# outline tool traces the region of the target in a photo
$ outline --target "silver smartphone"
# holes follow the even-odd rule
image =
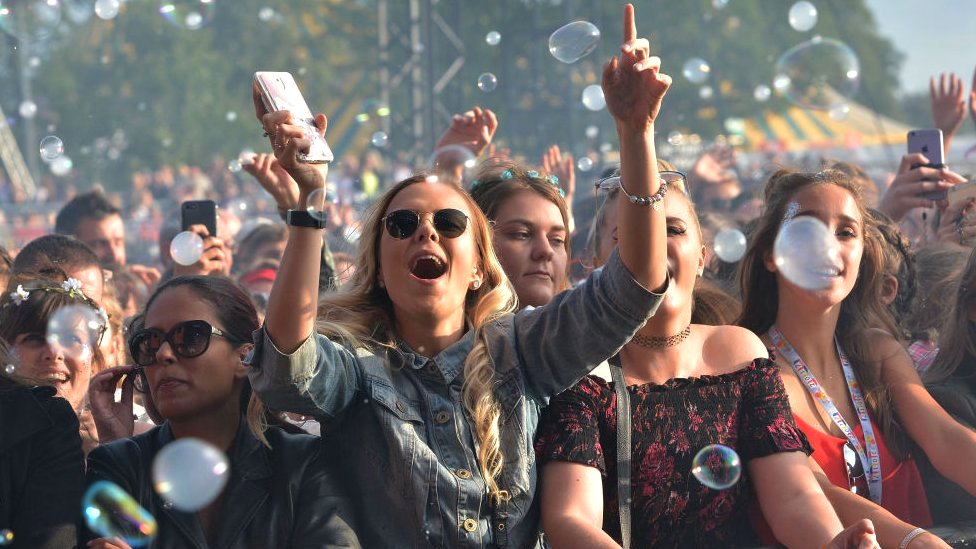
[[[299,153],[298,161],[315,164],[328,163],[335,159],[332,151],[325,139],[316,128],[313,115],[292,75],[287,72],[267,72],[263,71],[255,73],[254,78],[261,90],[262,99],[266,109],[270,112],[286,110],[291,113],[296,124],[304,127],[306,135],[312,142],[308,153]]]
[[[923,166],[927,167],[941,169],[945,167],[945,163],[942,131],[938,129],[916,129],[908,132],[907,137],[908,153],[922,153],[930,162]],[[946,191],[931,191],[918,195],[924,198],[932,200],[946,200]],[[912,165],[913,169],[923,165]]]

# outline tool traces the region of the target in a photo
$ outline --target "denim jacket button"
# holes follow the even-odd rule
[[[455,473],[458,478],[463,479],[468,479],[472,476],[470,471],[466,469],[458,469]]]
[[[436,413],[434,419],[436,423],[440,424],[444,424],[448,422],[451,418],[451,414],[445,411],[441,411]]]
[[[470,533],[476,531],[478,527],[477,521],[471,518],[468,518],[463,521],[462,526],[464,530]]]
[[[395,404],[396,409],[401,413],[405,413],[406,412],[406,408],[402,402],[398,400],[397,400]]]

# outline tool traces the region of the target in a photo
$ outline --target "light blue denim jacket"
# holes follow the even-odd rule
[[[484,333],[496,373],[495,393],[502,407],[501,442],[505,459],[499,485],[512,496],[506,508],[493,513],[478,465],[474,432],[462,403],[463,363],[473,345],[473,330],[432,359],[421,356],[401,345],[401,351],[353,349],[319,335],[309,338],[289,356],[277,350],[263,329],[256,333],[250,381],[264,402],[272,408],[317,416],[336,455],[337,477],[345,481],[355,508],[363,547],[532,547],[539,544],[539,505],[536,497],[537,473],[533,444],[541,410],[555,395],[568,388],[605,359],[615,354],[656,310],[664,296],[647,291],[635,281],[614,252],[602,273],[580,286],[556,296],[550,305],[505,316],[485,327]]]

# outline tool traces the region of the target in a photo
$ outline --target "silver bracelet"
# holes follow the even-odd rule
[[[625,189],[622,178],[620,179],[619,184],[621,191],[628,199],[631,203],[636,205],[647,206],[651,205],[654,209],[659,211],[661,208],[661,203],[668,190],[668,182],[662,179],[661,184],[657,192],[650,196],[642,197],[632,195]]]
[[[924,528],[917,527],[911,531],[904,537],[899,546],[899,549],[907,549],[907,548],[913,540],[926,532]]]

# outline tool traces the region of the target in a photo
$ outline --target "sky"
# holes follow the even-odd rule
[[[867,4],[876,18],[881,34],[890,39],[904,56],[904,62],[900,72],[902,92],[927,91],[930,76],[943,72],[954,72],[962,78],[968,92],[976,63],[976,3],[971,0],[867,0]]]

